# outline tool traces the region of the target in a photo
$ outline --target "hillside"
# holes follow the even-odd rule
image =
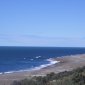
[[[45,76],[40,76],[36,77],[36,76],[29,79],[25,79],[20,81],[15,81],[10,85],[85,85],[85,67],[81,67],[83,68],[79,68],[71,71],[65,71],[57,74],[53,73],[48,74]]]

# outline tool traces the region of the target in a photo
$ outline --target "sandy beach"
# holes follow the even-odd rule
[[[50,66],[44,68],[39,70],[33,71],[19,72],[7,74],[0,74],[0,85],[9,85],[15,80],[20,80],[25,78],[29,78],[33,76],[41,76],[39,75],[43,76],[51,72],[60,73],[58,72],[69,71],[75,69],[79,67],[81,67],[85,66],[85,54],[77,54],[79,55],[74,55],[66,56],[58,57],[52,60],[56,61],[60,61],[60,62]]]

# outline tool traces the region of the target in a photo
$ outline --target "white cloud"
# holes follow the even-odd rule
[[[14,35],[10,34],[12,35],[6,34],[8,35],[0,35],[0,45],[3,46],[1,45],[6,46],[12,46],[10,45],[15,46],[52,46],[63,47],[61,46],[66,47],[85,47],[85,39],[83,38],[75,38],[61,37],[48,37],[42,36],[28,35]]]

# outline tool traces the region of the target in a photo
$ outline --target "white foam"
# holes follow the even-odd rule
[[[44,64],[37,67],[33,67],[33,65],[31,69],[28,69],[16,71],[12,71],[4,72],[5,75],[6,74],[19,72],[30,71],[39,70],[46,67],[53,65],[60,62],[61,61],[56,61],[51,58],[49,59],[45,60],[50,62],[48,64]],[[0,73],[1,74],[3,74],[3,73]],[[33,60],[32,58],[31,60]]]
[[[40,58],[42,56],[36,56],[36,58]]]
[[[4,72],[4,74],[14,73],[16,71],[7,71],[9,72]]]
[[[46,60],[50,62],[49,64],[45,64],[41,65],[38,67],[33,68],[32,70],[39,70],[46,67],[53,65],[60,62],[61,61],[55,61],[51,58]]]
[[[33,61],[35,59],[29,59]]]
[[[2,74],[4,73],[0,73],[0,75]]]
[[[35,58],[40,58],[38,56]]]
[[[41,57],[40,55],[39,58]]]
[[[25,57],[24,59],[26,59]]]

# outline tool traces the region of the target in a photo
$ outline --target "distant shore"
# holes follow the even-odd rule
[[[52,59],[55,61],[60,61],[57,63],[52,65],[48,65],[48,67],[45,67],[41,69],[33,71],[19,72],[7,74],[1,74],[0,77],[0,85],[11,85],[9,84],[15,80],[20,80],[25,78],[29,78],[30,75],[30,77],[35,76],[44,76],[49,73],[51,72],[60,73],[58,72],[69,71],[75,69],[79,67],[81,67],[85,66],[85,54],[80,54],[76,55],[72,55],[68,56],[59,57]]]

